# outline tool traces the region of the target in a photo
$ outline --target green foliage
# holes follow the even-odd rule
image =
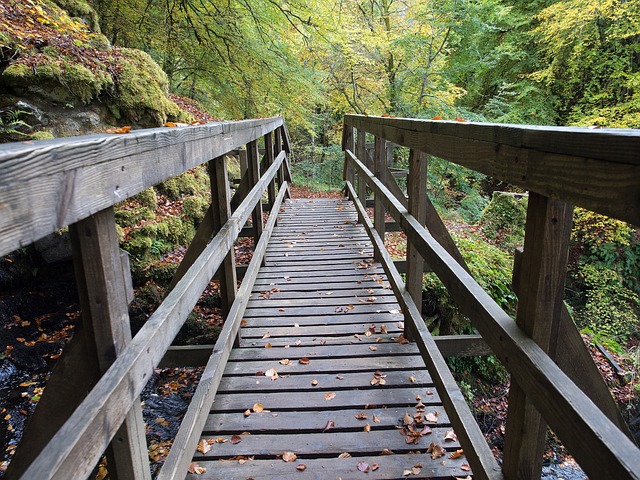
[[[484,210],[488,203],[487,198],[482,195],[476,190],[474,189],[464,196],[460,202],[458,211],[461,215],[464,221],[469,224],[475,224],[480,221]]]
[[[214,344],[222,328],[210,325],[205,321],[199,318],[197,314],[192,312],[187,318],[184,324],[174,339],[174,345],[191,345]]]
[[[320,191],[329,191],[336,190],[342,187],[343,183],[342,177],[343,173],[344,155],[337,144],[327,148],[319,147],[303,147],[297,151],[303,150],[301,153],[296,154],[296,158],[302,157],[302,160],[294,160],[292,163],[292,173],[294,184],[304,186],[313,190]]]
[[[204,167],[197,167],[193,170],[171,178],[163,182],[156,187],[158,192],[166,196],[171,200],[177,200],[181,199],[183,195],[207,195],[210,191],[208,176]]]
[[[630,336],[640,332],[639,325],[638,310],[640,303],[638,295],[625,287],[622,283],[620,276],[614,271],[605,267],[588,264],[579,267],[579,281],[584,285],[583,306],[576,309],[577,317],[577,322],[580,327],[585,327],[599,334],[613,339],[620,342],[627,340]]]
[[[47,130],[42,130],[33,133],[29,135],[30,140],[49,140],[55,138],[53,134],[49,131]]]
[[[493,355],[487,356],[461,357],[453,357],[447,358],[447,363],[459,383],[461,380],[466,387],[465,398],[472,398],[474,390],[473,386],[479,381],[487,382],[491,384],[502,383],[506,382],[509,378],[509,374],[497,357]]]
[[[517,298],[511,287],[511,280],[513,265],[513,260],[506,252],[488,243],[475,234],[464,236],[458,236],[452,231],[453,236],[475,279],[506,313],[515,317]],[[462,332],[471,327],[468,320],[464,317],[440,280],[432,273],[427,273],[425,277],[423,288],[424,295],[435,303],[435,309],[439,316],[439,327],[436,333],[442,335]]]
[[[5,112],[0,112],[0,142],[7,138],[10,142],[10,135],[26,135],[18,129],[25,128],[31,128],[27,123],[20,119],[20,115],[27,113],[27,112],[20,110],[15,110],[11,109]]]
[[[184,198],[183,203],[183,214],[190,219],[196,226],[199,225],[202,219],[207,211],[210,202],[207,197],[203,196],[196,196],[192,195]]]
[[[524,228],[526,220],[526,214],[528,201],[528,197],[524,195],[513,195],[508,193],[498,192],[494,192],[491,200],[482,213],[480,224],[486,237],[502,249],[511,250],[518,246],[522,246],[524,242]]]

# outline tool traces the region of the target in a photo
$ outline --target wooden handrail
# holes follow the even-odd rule
[[[564,129],[454,123],[367,117],[349,115],[344,118],[347,128],[357,128],[358,139],[365,132],[374,134],[378,143],[383,139],[414,149],[436,154],[454,162],[490,174],[497,172],[498,179],[515,183],[535,191],[539,187],[545,194],[574,201],[603,213],[613,213],[623,220],[638,219],[640,196],[640,147],[640,132],[611,130],[585,134],[586,129]],[[640,452],[635,445],[556,364],[553,359],[502,310],[422,223],[417,221],[408,211],[406,198],[395,198],[398,192],[388,187],[386,177],[378,178],[352,151],[346,150],[346,161],[351,165],[344,170],[355,169],[360,191],[364,191],[361,181],[374,191],[375,201],[391,214],[407,235],[408,241],[417,249],[444,284],[465,315],[469,317],[493,351],[512,374],[513,380],[558,435],[591,478],[640,478]],[[606,178],[598,184],[618,185],[628,196],[621,196],[616,192],[593,195],[594,171]],[[522,166],[516,167],[515,173],[507,168],[514,161],[524,160],[526,175],[516,178]],[[592,166],[594,170],[586,173],[576,168],[582,165]],[[519,459],[504,459],[517,469]],[[589,148],[580,145],[572,151],[573,145],[582,140]],[[571,184],[563,184],[569,176],[575,177]],[[569,168],[560,175],[555,175],[561,167]],[[542,173],[546,167],[548,176],[543,181]],[[591,158],[579,156],[591,151]],[[355,198],[356,192],[351,185],[350,192]],[[418,338],[419,345],[425,340]]]
[[[344,119],[345,125],[383,138],[394,143],[433,155],[520,187],[640,226],[640,130],[620,129],[592,129],[572,127],[546,127],[407,119],[346,115]]]
[[[286,153],[282,151],[233,214],[212,239],[186,273],[129,344],[125,347],[111,366],[63,426],[56,434],[20,478],[53,478],[58,479],[87,478],[140,393],[209,282],[233,246],[235,240],[268,186],[286,161]]]
[[[148,129],[121,135],[94,135],[0,145],[0,256],[4,255],[115,204],[150,187],[257,139],[269,132],[279,129],[286,135],[282,116],[265,119],[210,123],[206,125],[176,128]]]

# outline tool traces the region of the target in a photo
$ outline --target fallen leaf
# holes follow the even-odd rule
[[[122,126],[124,127],[116,128],[110,128],[106,130],[106,133],[115,134],[123,134],[130,133],[131,129],[131,126]]]
[[[387,334],[387,326],[384,324],[383,323],[380,327],[380,333],[383,334]]]
[[[396,343],[403,344],[408,344],[410,343],[408,339],[405,338],[403,334],[400,334],[398,338],[396,339]]]
[[[359,420],[366,420],[368,417],[366,413],[362,412],[359,413],[354,416],[354,417]]]
[[[346,452],[342,452],[338,457],[339,458],[349,458],[351,457],[350,453]]]
[[[373,471],[377,471],[380,467],[380,465],[378,464],[374,464],[371,466],[371,470]]]
[[[371,431],[371,427],[369,423],[367,423],[366,425],[365,423],[364,430],[365,432],[369,432]]]
[[[420,474],[422,466],[421,464],[417,464],[413,466],[411,470],[413,475],[417,475],[416,476]]]
[[[463,449],[458,449],[450,454],[448,457],[450,459],[456,459],[461,457],[464,453]]]
[[[318,381],[314,379],[314,380],[311,381],[311,385],[313,386],[317,386],[318,385]]]
[[[381,451],[380,455],[394,455],[394,452],[391,450],[386,448]]]
[[[432,413],[430,412],[425,415],[425,420],[432,423],[437,423],[438,421],[437,414],[436,412]]]
[[[244,414],[245,417],[247,417],[251,415],[251,411],[248,409],[246,410],[245,410],[243,414]]]
[[[412,471],[407,469],[406,469],[404,470],[403,471],[403,476],[407,476],[412,475]]]
[[[283,365],[288,365],[290,364],[290,360],[288,359],[283,359],[278,362]]]
[[[372,351],[376,351],[377,349],[377,347],[375,346],[369,346],[369,349]]]
[[[445,451],[441,445],[437,445],[432,442],[429,447],[429,448],[426,453],[431,453],[432,460],[441,457],[445,454]]]
[[[471,469],[469,465],[465,463],[466,464],[462,464],[460,468],[462,469],[460,470],[466,471],[470,471]]]
[[[371,303],[376,302],[377,298],[375,296],[371,296],[366,299],[366,301]]]
[[[409,425],[413,424],[414,420],[412,416],[407,412],[406,411],[403,420],[404,425]]]
[[[283,453],[282,458],[284,462],[292,462],[296,460],[297,459],[297,455],[293,452],[288,451]]]
[[[323,432],[325,432],[329,430],[334,428],[335,426],[334,421],[332,420],[328,420],[323,430]]]
[[[192,462],[189,467],[188,470],[189,473],[198,474],[202,474],[206,472],[206,468],[204,467],[200,467],[196,462]]]
[[[388,313],[395,314],[399,314],[400,312],[400,310],[396,309],[392,309],[388,311],[390,312]]]
[[[358,470],[364,473],[365,473],[369,472],[370,468],[369,464],[365,462],[359,462],[358,465]]]
[[[296,468],[298,471],[302,471],[306,470],[307,466],[306,464],[298,464],[296,467]]]
[[[336,379],[341,380],[345,379],[344,378],[344,376],[338,375],[336,375]]]
[[[264,376],[269,377],[270,377],[272,381],[277,380],[279,377],[277,371],[274,369],[276,368],[271,368],[264,373]]]
[[[253,412],[258,413],[262,412],[264,409],[263,410],[263,405],[259,403],[255,403],[252,408]]]
[[[267,332],[262,336],[263,339],[270,338],[270,334],[271,333]]]
[[[445,435],[445,436],[444,440],[453,442],[458,440],[456,435],[453,430],[448,430]]]
[[[270,343],[266,343],[268,344],[265,344],[265,348],[272,348],[272,345]]]
[[[212,449],[209,443],[205,439],[201,439],[197,446],[197,451],[204,454],[205,454]]]
[[[233,435],[230,439],[231,444],[235,444],[234,445],[239,443],[242,441],[242,437],[238,435]]]
[[[332,400],[336,397],[336,393],[334,392],[329,392],[324,395],[325,400]]]
[[[374,414],[373,413],[372,419],[374,423],[380,423],[380,420],[378,416]]]
[[[414,376],[410,376],[409,379],[409,380],[411,383],[415,383],[416,382],[416,378]]]
[[[307,357],[303,357],[298,360],[299,364],[306,365],[307,365],[311,362],[310,361]]]

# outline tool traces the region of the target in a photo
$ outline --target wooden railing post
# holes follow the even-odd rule
[[[276,156],[283,150],[282,143],[282,139],[281,132],[279,129],[274,132],[274,155]],[[285,181],[284,164],[283,164],[278,171],[276,178],[277,178],[278,190],[281,189]]]
[[[273,137],[271,132],[269,132],[264,136],[265,156],[265,165],[264,167],[265,171],[273,164],[274,158]],[[268,196],[269,211],[271,211],[274,202],[276,197],[276,181],[275,179],[271,182],[270,182],[267,190]]]
[[[231,214],[230,208],[229,185],[226,157],[222,155],[208,162],[208,170],[210,178],[212,201],[212,205],[211,214],[213,222],[213,233],[217,233],[228,220]],[[233,251],[233,247],[225,258],[218,271],[218,275],[220,284],[220,292],[223,314],[226,317],[235,299],[237,288],[237,280],[234,249]]]
[[[383,178],[384,172],[386,168],[386,144],[385,139],[379,136],[375,136],[374,157],[374,173],[377,178]],[[385,214],[386,212],[382,196],[378,194],[374,194],[374,226],[383,241],[385,240]]]
[[[353,127],[344,125],[343,132],[342,147],[344,151],[348,150],[352,152],[354,151],[354,131]],[[349,156],[345,153],[345,158],[343,174],[343,179],[353,184],[355,181],[355,171],[353,166],[349,160]]]
[[[516,322],[551,358],[555,358],[561,315],[563,307],[563,297],[573,212],[573,207],[563,202],[531,192],[529,198],[525,236],[525,250],[522,260],[517,317]],[[504,472],[508,479],[540,479],[547,424],[512,377],[509,398],[504,453]]]
[[[260,178],[259,154],[257,141],[251,141],[247,145],[248,171],[251,189],[257,184]],[[263,213],[262,204],[260,200],[256,205],[252,213],[252,218],[254,245],[256,245],[263,231]]]
[[[427,159],[424,153],[416,150],[410,150],[409,159],[409,175],[407,179],[408,207],[408,211],[422,225],[426,225],[426,214],[427,212],[425,200],[427,194],[426,189],[427,163]],[[420,309],[422,305],[422,295],[424,264],[424,260],[412,241],[408,239],[406,256],[407,260],[406,287],[414,302]],[[415,334],[406,327],[412,322],[405,322],[405,335],[409,338],[413,338]]]
[[[367,155],[366,148],[366,132],[360,128],[357,132],[356,151],[355,150],[356,157],[366,165],[367,163],[366,159]],[[367,193],[367,184],[365,176],[361,175],[358,175],[358,195],[363,204],[366,205]]]

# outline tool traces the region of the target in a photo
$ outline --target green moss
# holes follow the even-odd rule
[[[66,11],[69,16],[80,21],[85,24],[94,32],[100,32],[98,16],[94,9],[86,2],[82,0],[53,0],[53,2]]]
[[[166,75],[147,53],[139,50],[124,48],[120,50],[123,60],[116,87],[116,102],[120,114],[137,122],[150,120],[157,125],[163,125],[167,120],[188,121],[192,119],[191,115],[183,111],[173,102],[168,97],[168,81]]]
[[[30,139],[33,140],[49,140],[55,138],[53,134],[50,131],[44,130],[36,132],[30,135]]]
[[[137,225],[142,220],[152,220],[156,218],[154,211],[150,208],[143,208],[127,209],[120,207],[116,207],[115,212],[116,222],[123,227],[131,227]]]
[[[184,198],[183,203],[183,214],[193,221],[194,224],[199,224],[208,209],[209,203],[208,199],[206,197],[197,195],[199,196],[188,196]]]
[[[165,195],[172,200],[179,200],[184,195],[206,195],[210,190],[208,178],[201,167],[169,179],[159,184],[157,188],[160,193]]]
[[[135,196],[134,199],[142,205],[147,207],[154,208],[158,207],[158,201],[156,193],[153,188],[149,188],[144,190]]]

